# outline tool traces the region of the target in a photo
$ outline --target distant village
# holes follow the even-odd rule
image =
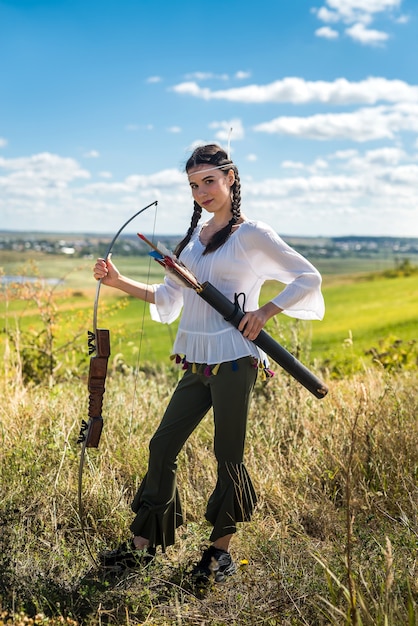
[[[418,238],[381,237],[365,236],[353,236],[322,238],[283,236],[284,240],[301,253],[311,258],[361,257],[366,258],[387,257],[418,257]],[[32,251],[40,253],[55,255],[68,255],[77,258],[85,258],[99,256],[105,252],[113,236],[81,234],[60,234],[44,233],[40,234],[28,233],[7,232],[3,231],[0,235],[0,250],[6,251],[25,252]],[[146,255],[150,250],[134,235],[126,235],[122,234],[115,243],[113,251],[119,255]],[[174,249],[181,236],[170,236],[158,236],[158,241],[170,249]]]

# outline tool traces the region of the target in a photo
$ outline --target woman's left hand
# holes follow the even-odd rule
[[[249,340],[254,341],[268,320],[275,315],[281,312],[282,310],[271,302],[269,302],[256,310],[247,312],[246,312],[239,325],[238,328],[242,333],[244,337],[248,338]]]

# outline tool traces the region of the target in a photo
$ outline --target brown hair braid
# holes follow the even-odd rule
[[[232,197],[232,217],[226,226],[222,229],[215,233],[207,245],[203,254],[213,252],[226,242],[232,231],[233,226],[239,221],[241,214],[240,208],[241,204],[241,185],[237,167],[228,157],[226,153],[222,148],[215,144],[209,144],[196,148],[186,163],[185,171],[188,172],[191,168],[201,165],[217,167],[226,174],[232,169],[235,175],[235,181],[231,187]],[[193,213],[190,226],[185,236],[177,246],[174,252],[177,257],[188,244],[201,216],[202,210],[198,203],[195,200]]]

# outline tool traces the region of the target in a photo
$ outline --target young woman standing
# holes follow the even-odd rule
[[[237,523],[250,520],[256,501],[255,489],[243,462],[249,403],[259,369],[267,366],[266,356],[253,342],[268,320],[279,313],[302,319],[322,319],[324,311],[320,274],[308,261],[284,242],[268,225],[245,216],[241,210],[241,188],[238,169],[220,146],[209,144],[195,149],[185,167],[194,202],[191,223],[186,235],[176,248],[175,254],[200,282],[208,281],[233,302],[235,294],[245,294],[245,314],[237,330],[192,290],[182,286],[167,273],[163,284],[147,285],[122,276],[111,261],[97,260],[93,275],[107,285],[150,303],[152,319],[164,323],[171,323],[182,313],[173,350],[186,369],[172,396],[160,424],[150,442],[148,470],[132,503],[135,516],[131,525],[132,540],[100,556],[104,565],[131,565],[153,557],[157,546],[165,547],[174,544],[176,528],[184,522],[176,482],[177,457],[187,439],[212,406],[215,427],[214,452],[217,463],[217,482],[207,504],[205,516],[212,526],[211,544],[191,573],[197,581],[206,581],[212,574],[217,582],[234,573],[236,568],[229,550],[230,541],[237,529]],[[258,301],[261,287],[266,280],[275,280],[285,285],[274,299],[260,307]],[[209,217],[200,223],[203,209]]]

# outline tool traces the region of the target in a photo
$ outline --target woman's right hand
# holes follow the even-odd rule
[[[155,304],[154,291],[153,286],[142,283],[132,280],[121,274],[111,260],[110,261],[110,254],[107,259],[99,258],[97,259],[93,269],[93,275],[96,280],[101,280],[103,284],[120,290],[131,296],[141,299],[149,303]]]
[[[104,285],[115,286],[120,276],[120,274],[118,270],[109,257],[106,261],[102,258],[98,258],[93,269],[93,275],[96,280],[101,280]]]

